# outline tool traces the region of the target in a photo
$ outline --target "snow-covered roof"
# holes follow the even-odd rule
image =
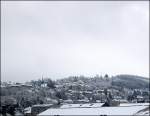
[[[84,91],[84,93],[87,93],[91,94],[93,92],[89,91]]]
[[[119,96],[114,96],[114,99],[121,99],[123,97]]]
[[[76,101],[83,102],[89,102],[89,100],[87,99],[80,99],[82,100],[78,100]]]
[[[7,87],[22,87],[20,86],[32,87],[32,85],[26,84],[11,84]]]
[[[128,103],[129,102],[125,99],[113,99],[115,100],[113,101],[124,102]]]
[[[130,107],[106,107],[90,108],[61,108],[53,109],[49,109],[39,114],[39,116],[46,115],[132,115],[145,108],[146,107],[148,106],[132,106]]]
[[[63,100],[64,103],[72,103],[74,102],[70,99],[66,100]]]
[[[24,109],[24,113],[31,113],[31,107],[28,107]]]
[[[93,108],[100,107],[105,103],[94,103],[88,104],[90,103],[86,104],[66,104],[61,106],[60,108]]]
[[[148,106],[150,104],[148,103],[121,103],[120,106]]]
[[[143,96],[137,96],[138,99],[143,99]]]
[[[54,105],[52,104],[36,104],[38,105],[33,105],[33,107],[46,107]]]

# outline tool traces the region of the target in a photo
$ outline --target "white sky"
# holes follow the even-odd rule
[[[32,79],[36,79],[41,78],[42,74],[45,77],[49,77],[53,79],[63,78],[72,75],[78,75],[93,76],[97,74],[104,75],[106,72],[108,75],[125,74],[131,74],[149,77],[149,5],[148,1],[136,1],[132,2],[126,1],[123,2],[119,1],[109,1],[105,2],[101,1],[66,1],[59,1],[55,2],[51,1],[39,1],[41,2],[33,1],[24,1],[18,2],[2,1],[1,8],[2,9],[1,13],[1,55],[2,81],[28,81]]]

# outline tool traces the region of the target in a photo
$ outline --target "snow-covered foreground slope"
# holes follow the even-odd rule
[[[39,114],[40,115],[133,115],[137,113],[137,112],[146,108],[147,107],[149,106],[145,105],[142,105],[140,106],[126,106],[110,107],[99,107],[95,108],[97,107],[93,108],[61,108],[53,109],[49,109]]]

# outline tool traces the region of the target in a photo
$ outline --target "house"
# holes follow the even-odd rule
[[[118,99],[120,100],[115,99],[112,101],[118,101],[120,103],[127,103],[129,102],[125,99]]]
[[[138,96],[136,97],[137,103],[144,103],[144,97],[142,96]]]
[[[24,114],[27,115],[31,115],[31,107],[28,107],[24,109]]]
[[[83,99],[79,100],[74,100],[74,103],[89,103],[89,100],[87,99]]]
[[[66,100],[63,100],[63,103],[72,104],[74,102],[70,99]]]
[[[150,103],[150,96],[145,96],[144,99],[145,104],[146,103]]]
[[[56,99],[52,99],[47,97],[44,99],[46,99],[46,103],[49,104],[58,104],[58,101]]]

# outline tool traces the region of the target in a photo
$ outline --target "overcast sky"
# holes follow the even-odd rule
[[[72,1],[68,2],[62,1],[53,2],[51,1],[41,1],[39,2],[35,1],[7,2],[2,1],[1,7],[2,11],[1,20],[1,55],[2,81],[17,81],[21,82],[28,81],[32,79],[38,79],[42,77],[49,77],[53,79],[62,78],[73,75],[78,75],[93,76],[97,74],[102,75],[106,73],[109,75],[126,74],[130,74],[149,77],[149,5],[148,1],[140,2],[136,1],[132,2],[127,1],[123,2],[110,1],[105,2],[99,1],[77,1],[79,2]]]

